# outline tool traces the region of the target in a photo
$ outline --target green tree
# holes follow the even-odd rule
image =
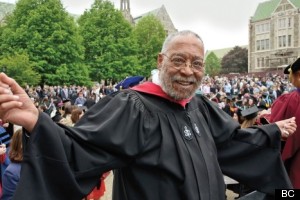
[[[0,60],[0,67],[1,65],[4,69],[5,67],[5,73],[10,76],[14,78],[21,86],[25,86],[26,84],[31,85],[37,85],[40,81],[41,77],[38,73],[34,71],[34,67],[33,63],[29,61],[29,59],[28,55],[24,54],[14,54],[16,55],[9,56],[4,58]]]
[[[89,66],[91,79],[99,81],[110,79],[108,80],[118,81],[123,79],[127,76],[136,75],[136,69],[139,65],[139,62],[137,58],[137,46],[132,36],[132,28],[128,21],[126,21],[121,12],[115,9],[111,2],[104,0],[96,0],[90,9],[85,11],[78,21],[80,32],[83,38],[83,44],[85,48],[85,63]]]
[[[35,63],[35,69],[42,77],[42,84],[61,84],[61,68],[67,67],[66,74],[70,79],[62,81],[67,84],[76,83],[89,83],[90,81],[88,75],[87,68],[82,65],[83,61],[84,51],[82,44],[82,39],[79,34],[78,29],[74,20],[65,10],[59,0],[19,0],[14,11],[11,16],[7,18],[7,23],[0,37],[0,53],[2,56],[9,55],[13,55],[15,52],[28,54],[30,62]]]
[[[205,70],[206,74],[208,74],[213,77],[219,74],[221,70],[221,65],[220,60],[216,55],[214,52],[210,52],[212,53],[209,53],[205,61]]]
[[[248,71],[248,51],[246,48],[238,47],[240,46],[236,46],[226,54],[222,59],[221,63],[222,69],[222,73],[244,73]]]
[[[139,52],[139,57],[141,64],[140,70],[141,70],[140,74],[147,77],[150,75],[151,70],[156,68],[157,64],[157,56],[161,49],[164,40],[166,36],[166,33],[163,26],[159,20],[153,15],[148,15],[139,20],[134,29],[134,35],[137,41],[138,45]]]

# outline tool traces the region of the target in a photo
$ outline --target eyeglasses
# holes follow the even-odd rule
[[[168,58],[171,63],[172,63],[174,68],[178,70],[179,70],[188,66],[195,72],[198,72],[203,70],[204,66],[204,64],[202,60],[195,60],[192,62],[188,63],[188,60],[187,60],[181,56],[177,55],[176,55],[171,58],[166,55],[167,54],[161,54],[163,55],[167,58]]]

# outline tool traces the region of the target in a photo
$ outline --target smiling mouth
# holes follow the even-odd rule
[[[177,81],[175,82],[183,86],[189,86],[195,84],[193,82],[185,81]]]

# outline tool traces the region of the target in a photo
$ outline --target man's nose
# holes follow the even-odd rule
[[[183,66],[180,70],[182,74],[183,73],[187,75],[192,75],[194,73],[192,65],[190,62],[186,62],[184,66],[184,68]]]

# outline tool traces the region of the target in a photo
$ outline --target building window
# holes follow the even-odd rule
[[[270,48],[270,44],[269,39],[265,39],[261,40],[257,40],[256,43],[256,49],[257,51],[264,50],[269,50]]]
[[[279,36],[278,39],[278,48],[287,47],[291,47],[292,45],[292,35],[281,35],[283,36]]]
[[[291,47],[292,45],[292,35],[288,35],[288,47]]]
[[[278,20],[278,27],[279,29],[286,28],[286,19],[284,18],[282,18]]]
[[[261,40],[261,50],[265,50],[265,42],[264,41],[266,40]]]
[[[265,28],[265,32],[269,32],[270,30],[270,25],[271,24],[268,23],[264,24]]]
[[[269,57],[266,57],[266,67],[270,67],[270,62]]]
[[[267,39],[265,40],[266,44],[266,49],[269,50],[270,48],[270,43],[269,39]]]
[[[256,50],[259,51],[260,49],[260,40],[257,40],[256,43]]]
[[[263,23],[265,24],[260,24],[256,25],[256,31],[255,29],[256,33],[257,34],[263,33],[270,32],[270,24],[268,23]]]
[[[282,36],[279,36],[278,39],[278,46],[279,48],[282,47]]]
[[[291,17],[287,17],[289,18],[282,18],[278,19],[278,29],[291,28],[293,27],[292,23],[293,21]]]
[[[288,18],[288,27],[291,28],[292,26],[292,18]]]
[[[286,47],[286,35],[283,35],[282,38],[282,43],[283,47]]]
[[[260,33],[260,25],[256,25],[256,33]]]

